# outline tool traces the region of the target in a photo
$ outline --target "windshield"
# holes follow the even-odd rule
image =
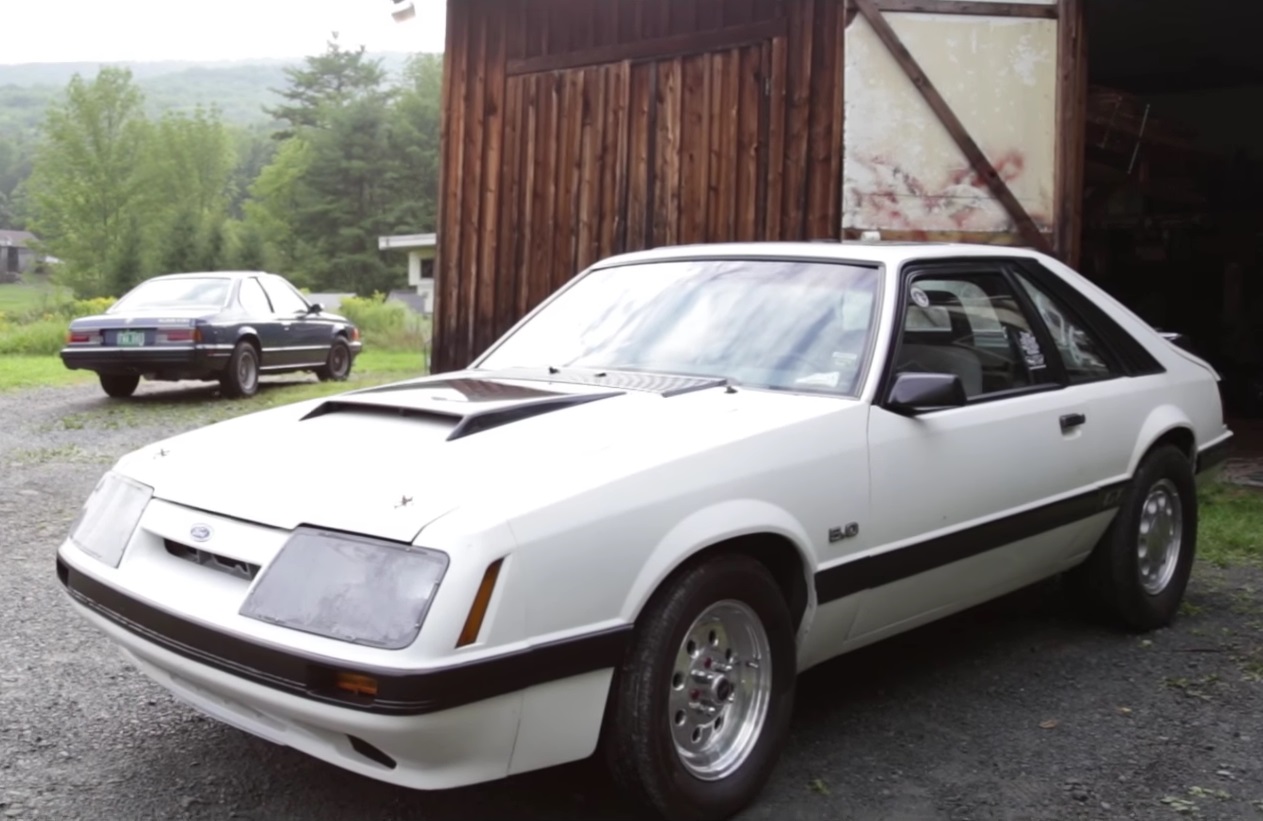
[[[143,283],[128,293],[112,307],[111,311],[164,308],[197,308],[218,309],[226,303],[231,283],[228,278],[207,278],[153,280]]]
[[[582,278],[489,353],[479,368],[494,369],[565,367],[656,372],[723,378],[752,387],[855,394],[871,339],[880,274],[877,268],[835,263],[775,260],[693,260],[637,264],[596,270]]]

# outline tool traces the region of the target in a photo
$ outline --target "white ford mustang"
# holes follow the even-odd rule
[[[1078,594],[1132,629],[1153,629],[1173,619],[1188,580],[1197,538],[1196,480],[1222,462],[1229,444],[1215,373],[1060,262],[1033,252],[995,247],[832,243],[728,245],[662,249],[609,259],[584,272],[507,334],[469,369],[287,406],[180,435],[129,454],[103,477],[58,553],[57,572],[76,610],[118,644],[138,667],[187,703],[225,722],[375,779],[427,790],[476,783],[605,753],[619,782],[661,814],[674,819],[725,818],[755,799],[787,738],[796,674],[825,660],[1065,571]]]

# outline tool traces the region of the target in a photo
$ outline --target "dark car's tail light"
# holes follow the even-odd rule
[[[189,329],[175,329],[159,330],[157,337],[158,344],[183,343],[195,343],[201,341],[201,329],[191,328]]]
[[[77,331],[68,331],[66,338],[67,344],[100,344],[102,340],[101,332]]]

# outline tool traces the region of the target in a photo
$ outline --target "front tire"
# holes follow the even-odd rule
[[[655,595],[638,621],[630,648],[615,678],[605,730],[604,749],[613,776],[622,788],[671,821],[697,821],[727,818],[750,804],[763,788],[778,759],[789,728],[797,669],[794,630],[790,611],[776,581],[762,564],[743,555],[724,555],[687,568]]]
[[[1071,574],[1071,580],[1097,608],[1136,631],[1150,631],[1169,625],[1175,617],[1187,586],[1195,557],[1198,527],[1197,495],[1193,467],[1187,455],[1174,446],[1161,446],[1144,457],[1123,497],[1116,518],[1086,563]]]
[[[316,375],[320,381],[345,381],[349,376],[352,365],[351,349],[342,337],[337,337],[332,343],[325,366],[316,370]]]
[[[100,383],[105,393],[112,398],[126,398],[131,396],[137,388],[140,380],[139,375],[98,374]]]
[[[257,393],[259,385],[259,369],[258,352],[251,343],[243,341],[237,344],[230,358],[227,368],[220,378],[221,390],[225,396],[233,398],[244,398],[253,396]]]

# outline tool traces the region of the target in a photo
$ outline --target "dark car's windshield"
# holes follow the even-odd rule
[[[649,371],[724,378],[751,386],[855,394],[871,339],[880,274],[876,268],[819,261],[751,260],[694,260],[635,264],[596,270],[573,285],[496,348],[478,366],[485,369],[565,367]]]
[[[172,308],[200,308],[215,309],[225,306],[232,281],[222,277],[208,277],[161,280],[151,280],[138,286],[123,297],[111,308],[111,312]]]

